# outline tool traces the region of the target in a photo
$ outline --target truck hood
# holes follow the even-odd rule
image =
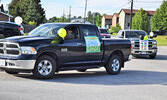
[[[53,39],[53,37],[49,37],[37,36],[13,36],[15,37],[4,38],[6,39],[1,39],[0,42],[6,42],[19,43],[20,46],[32,46],[43,45],[50,44]]]
[[[130,38],[131,41],[139,41],[141,39],[137,38]],[[150,38],[147,40],[152,41],[156,41]]]
[[[6,39],[1,39],[0,41],[7,41],[20,42],[34,41],[36,41],[41,40],[39,41],[44,40],[46,40],[51,39],[49,40],[53,39],[50,37],[36,36],[13,36],[15,37],[4,38]]]

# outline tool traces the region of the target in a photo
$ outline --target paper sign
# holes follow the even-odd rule
[[[100,45],[101,45],[98,37],[94,36],[86,36],[88,37],[83,37],[85,38],[86,46],[86,53],[91,53],[100,52]]]
[[[148,41],[144,40],[140,40],[140,51],[148,51]]]

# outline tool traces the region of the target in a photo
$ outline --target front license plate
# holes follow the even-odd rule
[[[5,66],[5,60],[0,60],[0,66]]]

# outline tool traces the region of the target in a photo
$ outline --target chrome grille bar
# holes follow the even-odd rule
[[[15,43],[7,42],[0,42],[0,49],[1,53],[0,51],[0,56],[5,57],[16,57],[20,55],[21,55],[21,50],[19,44]],[[9,50],[14,52],[16,52],[12,54],[10,51],[10,53],[6,52],[9,51]],[[2,51],[3,51],[3,52],[2,53]]]

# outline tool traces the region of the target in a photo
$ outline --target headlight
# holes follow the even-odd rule
[[[32,47],[21,47],[21,50],[22,54],[36,54],[38,52]]]
[[[158,44],[156,43],[158,42],[153,42],[154,45]]]

